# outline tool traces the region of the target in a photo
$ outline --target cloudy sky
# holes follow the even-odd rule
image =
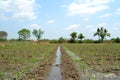
[[[97,39],[97,37],[93,37],[93,35],[96,31],[96,28],[101,27],[101,26],[107,29],[111,34],[111,38],[116,37],[120,37],[120,0],[0,0],[0,31],[7,31],[9,35],[8,38],[18,38],[18,34],[17,33],[20,29],[25,28],[29,29],[29,30],[33,31],[33,29],[42,29],[44,32],[42,38],[52,39],[56,39],[60,37],[69,38],[70,38],[69,34],[74,31],[79,32],[77,33],[82,33],[85,35],[86,39],[90,38],[91,39]],[[33,35],[31,38],[34,39]]]

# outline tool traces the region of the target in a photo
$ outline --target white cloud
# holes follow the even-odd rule
[[[55,22],[55,20],[49,20],[48,19],[47,24],[54,24]]]
[[[41,27],[37,24],[32,24],[29,26],[35,29],[41,29]]]
[[[109,13],[107,13],[100,16],[100,18],[103,18],[108,17],[112,14]]]
[[[67,14],[71,16],[76,15],[85,15],[94,14],[102,11],[105,10],[109,9],[109,6],[105,5],[111,2],[113,0],[85,0],[85,2],[84,3],[78,2],[74,2],[69,5],[68,5],[67,9],[68,13]]]
[[[91,25],[87,25],[86,27],[89,31],[94,32],[98,29],[96,28],[104,27],[105,29],[106,25],[105,23],[99,23],[101,24]]]
[[[114,0],[90,0],[94,2],[92,2],[93,5],[97,5],[106,4],[112,2]]]
[[[118,8],[116,12],[118,14],[120,14],[120,8]]]
[[[36,0],[0,0],[0,10],[6,13],[7,13],[6,16],[7,14],[11,13],[12,14],[12,18],[23,18],[32,19],[36,19],[35,11],[37,7],[37,5],[35,1]]]
[[[106,27],[106,23],[102,23],[95,25],[98,27],[104,27],[105,28]]]
[[[120,23],[118,22],[114,22],[116,23],[113,23],[111,28],[109,30],[110,34],[111,32],[111,37],[119,37],[120,35],[119,36],[120,28]],[[119,34],[116,34],[117,33]]]
[[[78,28],[79,26],[80,28],[80,24],[74,24],[70,25],[70,26],[65,29],[67,30],[73,30]]]
[[[92,32],[95,32],[97,27],[93,25],[88,25],[86,26],[87,30],[88,30]]]

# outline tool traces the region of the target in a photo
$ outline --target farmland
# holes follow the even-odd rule
[[[5,78],[11,79],[9,78],[14,79],[20,79],[20,78],[25,76],[25,75],[29,78],[25,78],[25,80],[31,78],[35,79],[35,80],[40,77],[44,79],[45,75],[47,74],[47,70],[49,70],[50,66],[52,63],[53,62],[56,49],[56,45],[46,43],[42,43],[36,44],[38,43],[24,42],[11,42],[13,43],[9,42],[11,43],[4,43],[0,45],[0,79],[7,79]],[[34,74],[35,72],[34,68],[37,69],[38,69],[37,67],[41,68],[42,69],[39,74],[42,74],[38,76],[36,77],[38,78],[36,78]],[[32,71],[31,76],[29,72]],[[45,68],[47,69],[46,70],[42,70]]]
[[[81,61],[85,62],[88,66],[94,69],[95,71],[105,73],[114,73],[119,75],[120,73],[120,44],[64,44],[63,46],[67,48],[68,50],[72,51],[75,55],[81,59]]]
[[[56,67],[60,68],[61,72],[62,80],[87,80],[87,78],[86,77],[90,76],[89,77],[93,76],[91,74],[83,77],[83,73],[86,74],[86,69],[91,68],[92,70],[93,71],[106,74],[107,73],[114,73],[114,74],[119,76],[120,74],[120,44],[110,43],[91,44],[90,43],[86,44],[85,43],[79,44],[78,43],[72,44],[65,43],[63,44],[54,44],[46,42],[43,42],[37,43],[25,41],[26,42],[23,41],[19,42],[8,42],[0,43],[0,80],[8,79],[9,80],[33,80],[46,80],[47,77],[49,72],[50,72],[52,66],[56,66]],[[60,64],[52,65],[54,64],[56,55],[55,55],[57,50],[57,46],[62,46],[60,47],[61,57],[61,62]],[[90,78],[88,79],[93,80],[102,80],[104,79]],[[110,80],[114,80],[114,79],[110,79]],[[118,79],[116,79],[116,80],[120,80]]]

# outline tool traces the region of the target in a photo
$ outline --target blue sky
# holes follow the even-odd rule
[[[25,28],[29,29],[32,33],[33,29],[41,29],[45,32],[44,33],[42,37],[44,39],[56,39],[60,37],[69,38],[70,38],[69,34],[74,31],[78,32],[79,33],[83,33],[86,39],[97,39],[97,37],[93,37],[93,35],[96,31],[97,28],[102,26],[103,27],[107,29],[111,34],[111,36],[110,38],[116,37],[120,37],[120,4],[119,6],[120,0],[0,0],[0,31],[7,31],[8,33],[8,37],[9,39],[14,38],[18,38],[18,34],[17,33],[20,29]],[[32,35],[31,38],[32,39],[36,38]]]

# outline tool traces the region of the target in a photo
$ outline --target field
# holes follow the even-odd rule
[[[44,67],[46,67],[46,70],[49,68],[52,63],[55,56],[55,53],[57,46],[52,44],[45,43],[41,43],[37,44],[38,43],[22,42],[14,42],[10,43],[4,43],[0,45],[0,79],[4,79],[3,80],[8,78],[8,79],[12,78],[10,79],[19,79],[25,76],[25,75],[29,75],[28,78],[24,79],[27,80],[29,77],[30,79],[30,76],[36,80],[36,79],[40,77],[44,79],[44,75],[45,76],[47,71],[45,73],[45,70],[41,70],[40,72],[42,74],[36,77],[32,77],[34,75],[31,75],[27,72],[33,71],[32,72],[31,74],[35,72],[34,67],[37,67],[35,68],[36,70],[39,65],[42,69],[44,69]],[[46,66],[44,65],[48,65]],[[49,61],[50,60],[52,61]]]
[[[92,69],[92,71],[102,73],[113,73],[116,75],[120,76],[120,44],[107,44],[109,43],[101,44],[103,43],[99,44],[66,44],[68,43],[62,44],[55,44],[40,42],[42,43],[24,42],[8,42],[4,43],[0,43],[0,80],[8,79],[9,80],[46,80],[46,78],[53,64],[54,64],[56,51],[57,50],[57,46],[61,45],[61,62],[60,66],[62,78],[62,80],[87,80],[86,78],[82,78],[84,72],[84,75],[86,72],[86,69]],[[88,80],[97,80],[99,79],[91,78]],[[89,75],[85,76],[85,74],[84,77],[92,76],[93,75]]]
[[[85,68],[89,68],[88,67],[93,69],[95,71],[101,73],[113,73],[117,75],[120,75],[120,44],[66,44],[62,45],[66,51],[66,53],[67,51],[70,55],[71,53],[75,55],[70,56],[72,57],[77,56],[75,57],[80,59],[75,59],[75,62],[77,62],[82,65],[79,66],[82,66],[82,69],[83,67],[85,71]],[[68,50],[71,51],[73,52],[68,52]]]

